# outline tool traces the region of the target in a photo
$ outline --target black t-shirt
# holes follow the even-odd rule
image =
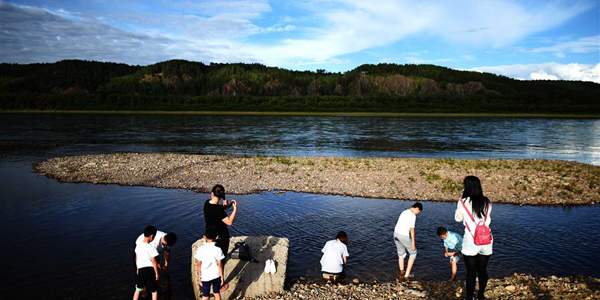
[[[204,206],[204,215],[205,219],[206,227],[212,227],[217,228],[217,232],[220,238],[224,238],[225,239],[229,238],[229,232],[226,224],[221,220],[227,217],[224,206],[217,204],[212,204],[207,200]]]

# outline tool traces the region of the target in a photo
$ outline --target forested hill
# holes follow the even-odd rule
[[[181,60],[171,60],[144,67],[121,64],[71,60],[48,64],[0,64],[0,109],[16,110],[21,109],[178,110],[299,111],[382,112],[483,112],[532,113],[600,113],[600,84],[570,81],[522,81],[486,73],[462,71],[431,65],[401,65],[391,64],[363,65],[344,73],[294,71],[256,64],[206,64]]]

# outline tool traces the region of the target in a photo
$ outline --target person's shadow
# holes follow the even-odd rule
[[[235,259],[230,259],[228,264],[236,264],[232,271],[227,276],[225,283],[233,281],[233,290],[227,299],[235,299],[245,297],[249,290],[254,288],[259,289],[263,288],[267,290],[273,285],[273,275],[264,273],[266,259],[274,259],[273,247],[278,243],[280,238],[274,237],[250,237],[244,241],[249,245],[252,258],[256,259],[258,263]],[[280,262],[276,262],[277,272],[280,272],[279,267]]]

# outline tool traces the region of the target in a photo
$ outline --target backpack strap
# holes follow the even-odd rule
[[[465,210],[475,225],[478,225],[475,222],[475,220],[471,213],[469,212],[463,200],[462,199],[458,200],[461,202]],[[468,231],[470,232],[473,237],[474,235],[471,231],[466,221],[465,222],[465,226],[466,226]]]
[[[461,198],[460,202],[462,203],[465,210],[470,217],[473,222],[475,223],[475,220],[471,213],[469,212],[465,204]]]

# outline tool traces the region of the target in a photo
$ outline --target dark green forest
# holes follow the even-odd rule
[[[207,64],[182,60],[171,60],[143,67],[123,64],[75,60],[66,60],[47,64],[0,64],[0,110],[100,110],[225,111],[337,112],[459,113],[538,113],[561,114],[600,114],[600,84],[575,81],[522,81],[492,74],[457,70],[431,65],[367,64],[343,73],[332,73],[324,70],[310,71],[294,71],[257,64]]]

